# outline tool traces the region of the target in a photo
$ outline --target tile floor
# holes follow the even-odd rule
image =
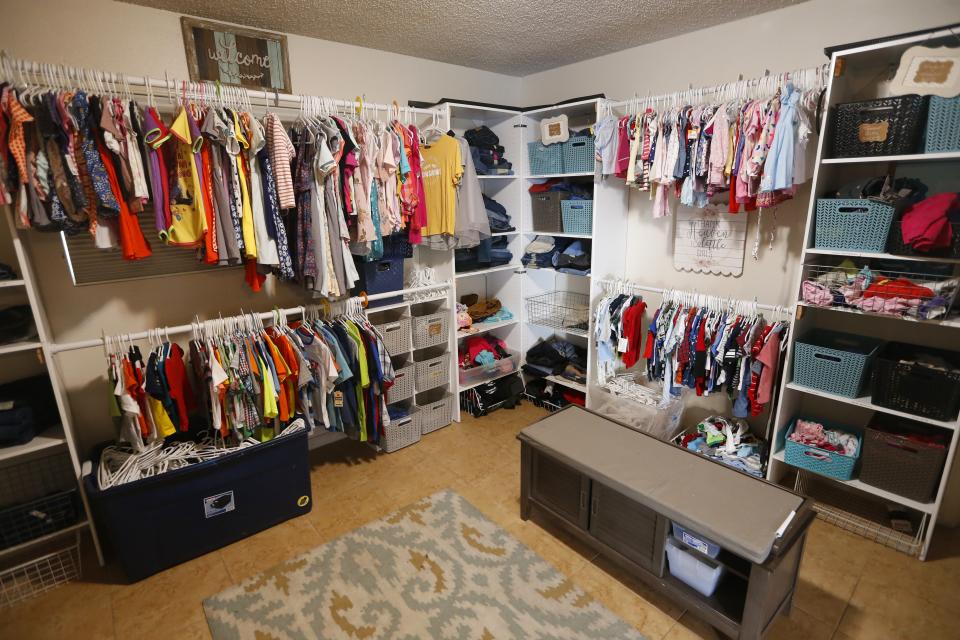
[[[9,609],[0,610],[0,638],[58,638],[172,639],[209,637],[201,603],[204,597],[442,488],[452,487],[650,639],[716,638],[712,630],[565,535],[519,519],[519,446],[514,434],[546,413],[528,404],[514,411],[500,411],[482,420],[469,419],[424,437],[420,444],[377,458],[367,447],[344,441],[315,452],[312,476],[314,503],[311,513],[132,585],[125,585],[116,567],[98,568],[92,553],[86,553],[84,578]],[[960,532],[939,531],[931,560],[923,563],[818,521],[811,528],[792,616],[778,620],[771,637],[803,640],[913,638],[960,638],[954,611],[960,598]]]

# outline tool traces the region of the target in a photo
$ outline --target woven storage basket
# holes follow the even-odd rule
[[[820,248],[882,253],[885,249],[895,210],[892,205],[865,199],[821,199],[817,199],[814,248]]]
[[[562,144],[563,166],[564,173],[588,173],[594,171],[595,157],[595,142],[593,137],[581,136],[577,136],[569,139]]]
[[[435,389],[424,394],[418,395],[417,401],[421,418],[421,433],[426,434],[447,426],[452,422],[454,395],[441,390]]]
[[[834,117],[834,157],[857,157],[911,154],[917,152],[926,116],[927,101],[925,96],[911,94],[902,96],[837,105]]]
[[[395,379],[393,384],[387,391],[387,400],[390,404],[408,399],[413,397],[415,390],[414,386],[415,382],[416,372],[415,365],[412,363],[395,370]]]
[[[413,345],[415,349],[421,349],[446,343],[448,339],[449,325],[449,312],[444,309],[439,312],[423,316],[414,316],[412,321],[413,333]]]
[[[420,410],[415,407],[411,409],[409,417],[399,422],[393,422],[384,428],[384,434],[380,442],[380,446],[383,451],[387,453],[391,453],[405,447],[419,442],[421,438]]]
[[[937,420],[954,421],[960,411],[960,353],[945,350],[920,347],[903,343],[889,343],[877,356],[873,378],[872,402],[877,405]],[[917,362],[922,352],[946,363],[945,366],[927,366]]]
[[[570,198],[569,192],[555,191],[551,192],[535,193],[531,194],[531,209],[534,232],[563,232],[562,217],[562,202]]]
[[[879,347],[878,341],[860,336],[823,330],[816,330],[796,342],[793,364],[793,382],[803,386],[850,398],[859,397],[863,383],[868,379],[871,363]]]
[[[568,199],[561,202],[562,224],[564,233],[569,233],[584,234],[588,235],[592,233],[593,209],[593,200]]]
[[[544,145],[538,141],[527,143],[528,148],[529,170],[530,176],[559,174],[564,172],[562,148],[561,144]]]
[[[449,353],[445,353],[437,357],[415,363],[416,379],[416,388],[418,392],[423,391],[441,386],[449,382],[449,372],[451,357]]]
[[[841,480],[852,480],[857,461],[863,448],[862,441],[858,444],[856,456],[847,456],[837,452],[822,449],[790,440],[789,436],[793,433],[796,425],[795,419],[786,433],[784,458],[787,464],[819,474]],[[819,421],[827,428],[854,434],[855,430],[844,427],[839,427]]]
[[[948,450],[945,443],[922,442],[911,439],[904,433],[890,433],[867,427],[862,448],[861,467],[859,478],[862,482],[919,502],[929,503],[934,500]]]
[[[388,354],[392,356],[409,352],[411,349],[411,322],[410,318],[402,318],[397,321],[375,325],[381,335]]]
[[[406,233],[401,232],[392,234],[383,238],[384,251],[383,257],[388,259],[393,258],[413,258],[413,246],[410,242]]]
[[[931,95],[926,127],[925,153],[930,153],[960,151],[960,96],[952,98],[946,98]]]

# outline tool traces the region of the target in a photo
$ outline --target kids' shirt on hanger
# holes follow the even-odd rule
[[[456,232],[456,211],[457,187],[463,175],[463,164],[460,147],[456,140],[443,134],[439,139],[432,143],[421,145],[422,164],[421,169],[426,200],[427,223],[423,231],[424,238],[439,236],[443,238],[452,238]]]

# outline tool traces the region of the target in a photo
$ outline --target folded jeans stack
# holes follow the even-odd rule
[[[483,199],[490,228],[492,233],[498,233],[515,231],[515,227],[511,226],[511,217],[507,212],[506,208],[495,200],[483,193]]]
[[[513,175],[512,164],[504,158],[504,149],[495,133],[484,125],[464,132],[464,136],[469,145],[475,168],[478,175]]]
[[[478,246],[473,248],[455,250],[455,272],[462,272],[499,266],[509,264],[514,256],[509,250],[507,238],[499,237],[497,238],[488,238],[481,240]]]
[[[539,235],[526,247],[524,255],[521,259],[521,263],[528,268],[553,269],[565,273],[582,276],[590,275],[591,253],[591,245],[590,241],[560,238],[544,235]]]
[[[528,350],[526,356],[526,363],[523,367],[524,372],[537,377],[556,375],[580,384],[586,384],[586,350],[561,339],[555,337],[548,340],[539,342]]]

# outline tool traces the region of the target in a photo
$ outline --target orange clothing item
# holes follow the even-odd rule
[[[145,394],[136,377],[131,363],[127,358],[123,358],[122,361],[124,384],[128,393],[137,403],[140,411],[137,417],[142,437],[148,437],[150,434],[148,425],[145,417],[147,409],[145,398]]]
[[[140,227],[138,218],[131,212],[123,196],[112,161],[107,150],[101,140],[96,141],[98,151],[107,174],[111,189],[120,207],[119,221],[118,225],[123,258],[127,260],[138,260],[152,256],[152,250]]]
[[[216,237],[216,226],[217,222],[214,207],[212,166],[211,162],[209,145],[203,145],[200,152],[203,176],[202,182],[203,190],[204,213],[206,220],[206,229],[204,235],[204,262],[208,264],[217,265],[219,261],[218,249]]]

